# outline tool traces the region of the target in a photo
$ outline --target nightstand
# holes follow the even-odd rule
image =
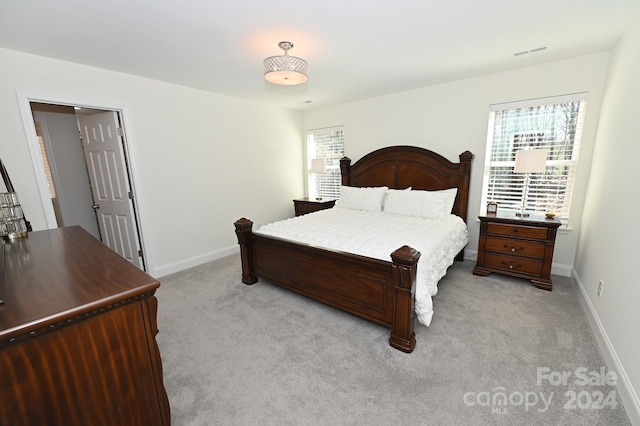
[[[557,230],[561,224],[560,220],[556,218],[549,219],[544,216],[533,215],[523,218],[518,217],[514,213],[498,212],[498,213],[479,216],[480,223],[477,264],[473,271],[475,275],[485,276],[493,272],[521,278],[529,279],[534,286],[546,290],[552,290],[552,283],[550,277],[553,254]]]
[[[336,200],[334,199],[318,199],[302,198],[300,199],[294,199],[293,202],[294,202],[295,216],[298,216],[309,213],[334,207]]]

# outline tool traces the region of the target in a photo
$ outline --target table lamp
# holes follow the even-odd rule
[[[540,173],[546,170],[547,149],[524,149],[516,151],[514,173],[525,173],[525,182],[521,209],[522,210],[515,215],[522,217],[528,217],[529,213],[525,212],[526,204],[528,196],[528,189],[531,173]]]
[[[316,159],[311,159],[311,172],[317,175],[318,174],[327,172],[326,171],[326,160],[323,158],[314,158]],[[323,198],[316,196],[316,200],[320,200]],[[316,183],[318,178],[316,175]]]

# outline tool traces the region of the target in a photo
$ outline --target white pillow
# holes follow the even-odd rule
[[[441,195],[434,194],[433,191],[413,191],[396,191],[388,193],[385,203],[384,212],[394,214],[417,217],[435,219],[444,219],[445,204],[444,199]]]
[[[444,207],[445,209],[445,216],[452,214],[452,211],[457,193],[457,188],[450,188],[450,189],[435,191],[431,191],[438,194],[443,197],[445,205]]]
[[[435,191],[414,190],[410,191],[387,191],[387,194],[384,206],[384,211],[388,213],[404,215],[427,218],[443,218],[451,214],[457,192],[457,188],[451,188],[451,189]]]
[[[378,212],[382,211],[382,204],[386,193],[389,188],[385,186],[379,187],[358,187],[340,186],[340,197],[336,202],[335,206],[340,208]]]
[[[382,210],[384,211],[385,209],[386,201],[389,194],[394,192],[401,191],[408,191],[412,190],[412,187],[410,186],[404,189],[388,189],[383,200]]]

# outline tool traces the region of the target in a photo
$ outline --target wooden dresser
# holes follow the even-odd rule
[[[477,264],[473,271],[475,275],[485,276],[492,272],[528,279],[534,286],[546,290],[552,290],[552,283],[550,278],[552,261],[557,230],[561,223],[557,218],[549,219],[543,216],[533,216],[521,218],[512,213],[498,213],[479,216],[481,222],[479,239]]]
[[[321,200],[306,198],[299,199],[293,199],[294,204],[295,216],[298,216],[309,213],[334,207],[336,200],[334,199],[319,199]]]
[[[4,243],[3,278],[0,287],[0,338],[0,425],[170,425],[170,408],[163,382],[161,360],[155,337],[157,333],[157,301],[154,294],[160,283],[125,260],[78,226],[29,233],[27,237]]]

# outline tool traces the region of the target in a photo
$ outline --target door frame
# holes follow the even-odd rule
[[[129,187],[133,193],[134,221],[137,228],[137,234],[138,242],[143,254],[142,261],[145,271],[149,273],[154,271],[151,253],[147,248],[151,246],[147,244],[141,221],[142,211],[140,200],[141,196],[136,189],[135,182],[139,180],[136,172],[137,168],[132,147],[132,138],[126,124],[130,122],[126,107],[119,105],[111,105],[100,102],[87,101],[51,96],[39,95],[17,91],[18,102],[23,121],[24,128],[32,161],[46,223],[48,229],[54,229],[58,226],[49,191],[45,172],[39,150],[39,146],[31,106],[31,102],[95,109],[109,111],[116,111],[121,121],[123,135],[123,154],[125,158],[125,175],[129,182]]]

